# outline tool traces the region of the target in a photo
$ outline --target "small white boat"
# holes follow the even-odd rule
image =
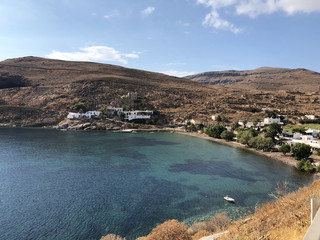
[[[235,200],[232,198],[228,196],[225,196],[224,199],[225,200],[232,203],[235,203]]]

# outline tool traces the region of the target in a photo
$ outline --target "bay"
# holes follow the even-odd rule
[[[0,232],[3,239],[97,239],[109,233],[114,233],[132,239],[148,234],[154,227],[169,219],[177,219],[189,225],[194,222],[208,219],[218,212],[227,212],[230,217],[235,219],[253,211],[256,205],[271,200],[269,194],[274,191],[277,182],[287,180],[291,191],[311,183],[313,178],[275,160],[243,150],[188,136],[166,133],[133,133],[129,134],[105,132],[65,132],[54,130],[15,128],[0,128]],[[229,204],[222,199],[226,194],[236,199],[236,204]]]

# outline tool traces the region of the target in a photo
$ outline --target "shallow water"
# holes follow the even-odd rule
[[[132,239],[147,234],[157,225],[168,219],[177,219],[188,224],[209,218],[215,213],[225,211],[234,219],[253,210],[255,205],[270,200],[268,194],[272,192],[277,182],[287,180],[292,190],[312,182],[313,178],[297,171],[293,168],[266,157],[242,150],[200,139],[176,134],[162,133],[138,133],[134,134],[95,132],[67,132],[40,129],[0,128],[0,233],[2,239],[98,239],[103,235],[114,233]],[[236,204],[229,204],[222,199],[226,194],[236,199]]]

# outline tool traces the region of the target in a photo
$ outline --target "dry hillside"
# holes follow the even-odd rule
[[[264,67],[253,70],[243,71],[236,71],[232,70],[228,71],[218,71],[202,73],[185,77],[186,78],[195,81],[210,85],[224,86],[230,88],[253,90],[276,91],[282,90],[287,91],[314,92],[320,92],[320,73],[300,68],[300,69],[271,68],[268,67]]]
[[[257,239],[276,240],[302,240],[310,225],[310,199],[315,198],[320,199],[320,180],[314,182],[311,186],[302,188],[295,192],[291,193],[276,201],[264,204],[252,215],[244,220],[238,221],[233,224],[229,227],[229,233],[220,239],[222,240],[231,239],[255,240]]]
[[[231,89],[215,86],[209,86],[185,79],[167,76],[163,74],[125,68],[113,65],[84,62],[74,62],[55,60],[33,57],[23,57],[0,62],[0,124],[31,126],[52,126],[64,119],[75,103],[84,102],[90,110],[95,110],[107,105],[119,107],[126,105],[135,109],[149,109],[158,110],[161,114],[155,123],[159,125],[170,123],[178,124],[189,118],[200,119],[207,121],[213,115],[221,114],[228,116],[230,120],[247,119],[255,117],[263,117],[264,113],[260,109],[266,107],[279,110],[279,113],[294,117],[307,113],[311,114],[320,113],[319,95],[294,92],[268,92]],[[129,92],[138,92],[139,102],[129,102],[120,98]]]

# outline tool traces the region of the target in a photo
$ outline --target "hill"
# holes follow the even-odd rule
[[[185,77],[186,78],[195,81],[210,85],[224,86],[230,88],[253,90],[274,91],[282,90],[287,91],[313,92],[320,91],[320,73],[300,68],[298,69],[275,68],[263,67],[254,70],[240,71],[236,71],[232,70],[228,71],[221,71],[207,72]]]
[[[308,94],[296,92],[267,92],[230,89],[217,86],[210,86],[184,79],[169,76],[162,74],[133,69],[112,65],[87,62],[75,62],[47,59],[35,57],[25,57],[21,58],[11,59],[0,62],[0,124],[23,126],[53,126],[65,118],[67,114],[76,103],[82,102],[86,104],[89,110],[96,110],[109,105],[117,107],[126,106],[133,109],[152,109],[161,113],[158,118],[154,120],[154,124],[161,125],[170,124],[180,124],[187,119],[199,119],[205,122],[210,122],[211,116],[219,114],[227,116],[230,120],[247,119],[265,116],[260,108],[267,107],[274,109],[279,109],[279,113],[285,114],[292,118],[307,113],[320,113],[319,94]],[[130,101],[122,97],[129,92],[137,92],[139,97],[138,101]]]

